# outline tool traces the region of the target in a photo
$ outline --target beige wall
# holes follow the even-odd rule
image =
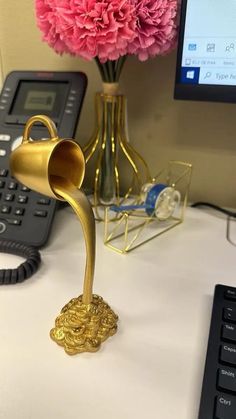
[[[191,201],[204,200],[236,208],[236,105],[207,103],[181,102],[173,101],[173,89],[175,69],[175,54],[141,63],[133,57],[126,62],[121,82],[123,91],[128,96],[129,112],[129,129],[132,145],[146,158],[153,174],[159,171],[169,159],[180,159],[193,163],[194,169],[190,197]],[[94,92],[100,89],[100,81],[98,72],[93,62],[88,63],[76,58],[72,58],[68,56],[59,57],[45,44],[41,42],[41,35],[35,25],[33,0],[0,0],[0,45],[2,60],[2,72],[4,77],[11,70],[35,69],[48,70],[80,70],[87,73],[89,84],[78,131],[78,139],[83,145],[91,134],[94,118],[93,100]]]

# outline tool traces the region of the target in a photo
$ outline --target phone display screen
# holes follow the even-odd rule
[[[56,82],[38,81],[20,81],[10,111],[11,115],[27,116],[31,116],[37,114],[45,114],[52,118],[58,118],[62,109],[64,109],[65,103],[67,98],[69,83],[60,81],[60,83]]]

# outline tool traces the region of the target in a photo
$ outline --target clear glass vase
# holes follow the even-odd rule
[[[95,97],[96,121],[94,134],[88,143],[84,148],[84,152],[87,165],[87,170],[93,179],[93,187],[94,195],[93,204],[95,208],[99,206],[105,206],[113,204],[119,204],[122,200],[140,192],[141,185],[150,179],[150,176],[147,164],[141,156],[130,144],[128,140],[127,125],[127,120],[126,99],[124,95],[114,94],[97,93]]]

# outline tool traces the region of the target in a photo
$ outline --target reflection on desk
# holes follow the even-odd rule
[[[43,261],[42,267],[36,275],[22,284],[0,287],[0,329],[1,333],[0,358],[0,417],[4,419],[79,419],[101,418],[106,419],[154,419],[158,418],[167,419],[196,419],[198,414],[214,287],[218,283],[235,286],[235,248],[226,239],[226,218],[202,210],[188,208],[184,223],[160,237],[125,256],[117,254],[103,245],[103,223],[97,224],[97,258],[94,291],[108,300],[120,319],[118,333],[104,345],[100,352],[69,357],[49,339],[49,335],[55,316],[65,303],[81,293],[84,273],[85,249],[79,224],[70,209],[66,208],[58,212],[50,242],[41,252]],[[21,260],[17,257],[0,254],[1,266],[15,267]]]

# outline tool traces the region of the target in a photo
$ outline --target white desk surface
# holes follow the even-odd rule
[[[97,258],[94,291],[105,299],[119,316],[119,328],[117,334],[105,342],[99,352],[69,356],[49,338],[49,330],[53,327],[55,318],[65,303],[82,292],[85,253],[80,225],[68,207],[58,212],[49,245],[41,251],[43,262],[38,273],[22,284],[0,287],[0,419],[109,419],[197,419],[209,328],[214,286],[218,283],[236,286],[235,258],[236,248],[227,242],[225,237],[226,227],[225,218],[199,209],[188,209],[184,223],[127,255],[119,255],[103,245],[103,223],[97,224]],[[15,267],[23,260],[18,257],[0,254],[0,267]]]

